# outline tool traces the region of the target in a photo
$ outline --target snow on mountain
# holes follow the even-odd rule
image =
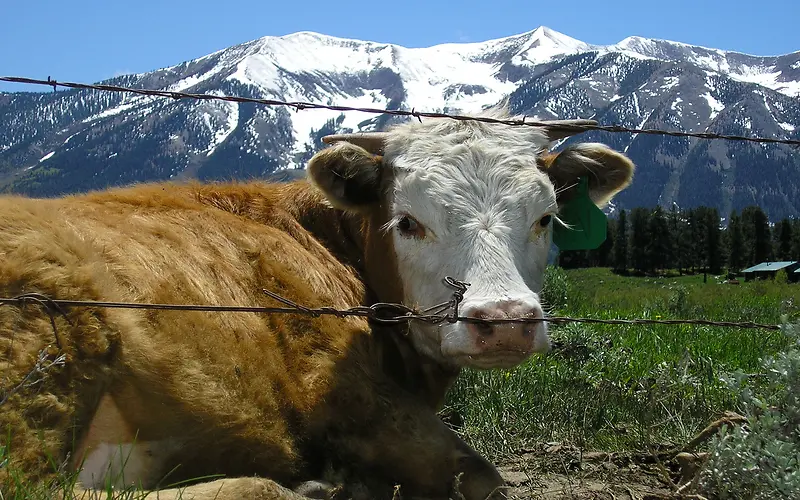
[[[800,124],[800,53],[763,57],[634,36],[608,46],[590,45],[542,26],[526,33],[475,43],[452,43],[413,49],[392,44],[339,38],[311,32],[264,37],[152,72],[121,76],[106,82],[123,86],[372,108],[434,111],[469,114],[508,98],[513,110],[534,118],[592,118],[633,127],[797,137]],[[320,137],[333,132],[378,130],[401,119],[369,113],[264,106],[218,101],[173,100],[140,95],[89,91],[0,94],[0,189],[45,196],[149,180],[198,178],[204,180],[274,176],[290,179],[322,145]],[[626,190],[615,209],[655,203],[688,205],[710,198],[723,212],[751,202],[771,205],[776,213],[800,216],[800,160],[796,151],[776,146],[742,146],[631,134],[585,133],[580,140],[600,140],[631,155],[639,166],[637,189]]]
[[[540,27],[527,33],[477,43],[451,43],[422,48],[406,48],[398,45],[332,37],[308,31],[281,36],[269,36],[205,56],[187,64],[200,63],[215,56],[219,58],[212,67],[200,74],[192,74],[166,87],[172,91],[187,91],[218,76],[260,89],[265,95],[288,101],[305,101],[311,97],[325,102],[354,107],[384,108],[390,103],[384,94],[373,89],[346,92],[339,88],[320,85],[311,90],[293,81],[291,75],[306,75],[330,81],[336,79],[334,75],[367,73],[382,67],[398,75],[403,85],[405,104],[433,111],[475,111],[494,104],[517,88],[519,80],[502,73],[503,67],[532,68],[562,56],[590,51],[623,53],[629,56],[668,60],[683,59],[705,69],[727,75],[736,80],[755,83],[791,96],[800,96],[800,53],[795,54],[794,68],[798,78],[787,82],[773,58],[762,58],[668,41],[629,37],[612,46],[590,45],[545,27]],[[294,152],[301,151],[310,133],[340,113],[323,109],[294,114],[291,119],[295,136]],[[369,113],[349,112],[340,127],[358,129],[358,124],[373,118]],[[125,105],[105,113],[114,113],[127,109]]]
[[[702,68],[722,74],[743,82],[754,83],[791,96],[800,96],[800,51],[782,56],[762,57],[669,41],[631,36],[618,43],[601,49],[610,52],[620,52],[630,55],[665,60],[682,60]]]
[[[494,104],[514,90],[519,85],[519,78],[499,73],[503,66],[530,68],[559,56],[590,49],[589,45],[544,27],[526,33],[479,43],[439,45],[425,48],[408,48],[391,44],[337,38],[311,32],[301,32],[283,36],[268,36],[151,73],[129,75],[130,81],[170,91],[197,92],[208,88],[215,89],[226,82],[235,82],[256,90],[256,96],[287,101],[311,101],[348,106],[384,109],[388,106],[412,108],[416,102],[426,110],[442,111],[453,110],[475,111]],[[319,130],[329,120],[339,118],[340,112],[324,110],[307,110],[290,115],[294,137],[293,153],[303,152],[312,130]],[[156,98],[126,94],[117,105],[85,117],[83,123],[90,124],[155,102]],[[215,131],[205,144],[192,151],[213,153],[217,145],[237,127],[235,111],[230,110],[225,132]],[[338,126],[356,130],[363,122],[374,123],[375,114],[350,112]],[[359,75],[372,75],[386,69],[395,81],[358,82]],[[199,113],[208,124],[208,111]],[[396,100],[387,96],[393,89]],[[297,166],[291,160],[287,167]]]
[[[469,44],[446,44],[423,48],[407,48],[397,45],[336,38],[311,32],[301,32],[279,37],[265,37],[249,44],[246,50],[234,52],[235,70],[225,78],[256,87],[267,93],[289,101],[303,101],[309,98],[309,90],[286,79],[285,75],[309,75],[324,78],[334,75],[368,73],[380,68],[391,70],[403,82],[404,100],[407,104],[424,103],[426,110],[464,109],[474,111],[494,104],[515,89],[519,83],[497,76],[498,67],[510,57],[511,64],[531,67],[559,56],[589,49],[589,45],[541,26],[533,31],[516,36]],[[319,99],[346,106],[386,109],[388,98],[373,89],[349,92],[317,86],[312,93]],[[299,151],[311,130],[338,116],[339,111],[315,110],[296,114],[292,119],[294,131],[298,139],[295,149]],[[351,112],[346,115],[342,127],[357,129],[359,123],[375,116],[367,113]],[[205,75],[221,72],[218,66]],[[178,86],[191,87],[195,82],[185,85],[181,82]]]

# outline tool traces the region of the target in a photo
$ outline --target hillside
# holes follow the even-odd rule
[[[311,32],[259,39],[173,66],[103,82],[126,86],[355,106],[469,113],[494,104],[508,96],[513,110],[533,118],[594,118],[605,124],[789,138],[800,138],[800,52],[774,57],[759,57],[659,40],[632,37],[610,46],[593,46],[541,26],[530,32],[485,42],[409,48],[388,44],[335,38]],[[383,129],[390,121],[387,116],[317,110],[294,111],[288,108],[212,101],[188,101],[95,91],[61,91],[0,93],[0,190],[39,196],[50,196],[142,181],[196,178],[206,180],[261,177],[301,166],[321,145],[320,136],[333,132]],[[724,214],[751,204],[761,205],[772,218],[800,215],[800,152],[787,146],[592,132],[571,140],[599,140],[628,153],[639,167],[634,186],[618,197],[617,207],[676,203],[683,207],[712,204]]]

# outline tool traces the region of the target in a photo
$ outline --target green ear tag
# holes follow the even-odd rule
[[[576,189],[575,196],[560,209],[558,216],[567,226],[556,223],[553,230],[553,241],[561,251],[574,250],[589,250],[598,248],[605,240],[607,236],[607,217],[591,200],[588,193],[588,181],[587,177],[582,177]]]

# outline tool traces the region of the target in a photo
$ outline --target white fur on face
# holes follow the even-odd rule
[[[557,213],[556,198],[552,182],[536,165],[536,158],[549,143],[541,132],[532,128],[495,126],[477,123],[430,122],[396,129],[387,144],[384,159],[394,172],[394,190],[390,194],[393,218],[388,227],[392,232],[406,304],[423,309],[448,301],[454,291],[444,286],[443,279],[447,276],[470,283],[459,311],[460,315],[474,307],[487,307],[506,301],[514,301],[541,312],[539,297],[551,239],[551,225],[542,231],[537,222],[544,216]],[[523,352],[509,352],[501,346],[489,347],[464,322],[434,326],[419,323],[412,325],[412,337],[419,350],[445,363],[486,368],[515,365],[534,352],[541,352],[549,347],[546,323],[538,323]],[[403,215],[410,215],[425,228],[425,238],[406,237],[395,226]]]

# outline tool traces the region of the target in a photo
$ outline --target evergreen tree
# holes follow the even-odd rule
[[[588,253],[586,250],[570,250],[566,251],[560,251],[558,257],[558,266],[566,269],[570,269],[583,267],[587,267],[589,264],[587,257]]]
[[[631,267],[638,272],[644,272],[651,268],[648,258],[647,248],[649,237],[649,212],[646,208],[638,207],[631,210],[631,218],[629,254]]]
[[[695,258],[696,246],[693,238],[689,220],[689,213],[686,211],[681,211],[679,215],[677,231],[677,246],[676,244],[677,264],[678,268],[681,274],[690,269]]]
[[[677,205],[673,203],[667,216],[670,231],[672,239],[672,246],[671,267],[677,268],[682,275],[683,272],[682,261],[683,247],[681,238],[682,226],[682,216],[678,209]]]
[[[754,222],[754,262],[759,263],[772,259],[772,250],[770,242],[771,238],[771,233],[769,225],[769,221],[767,215],[759,208],[756,212]]]
[[[586,265],[590,267],[608,267],[612,266],[612,250],[615,242],[616,224],[612,219],[607,219],[606,223],[607,225],[606,232],[607,236],[603,243],[596,249],[590,250],[586,252]]]
[[[715,274],[721,274],[723,262],[724,257],[721,250],[721,241],[720,218],[717,208],[706,208],[704,211],[704,216],[706,228],[705,249],[706,261],[705,266],[708,272]]]
[[[790,220],[786,218],[779,222],[775,229],[776,241],[775,252],[776,260],[785,261],[791,260],[792,246],[792,224]]]
[[[735,209],[730,212],[726,229],[720,227],[721,222],[717,208],[702,206],[683,211],[673,204],[668,213],[659,206],[652,210],[642,207],[619,211],[617,219],[607,219],[607,239],[595,250],[560,252],[558,259],[559,265],[566,268],[583,267],[612,267],[615,272],[622,273],[632,268],[639,274],[676,268],[682,273],[699,271],[720,274],[727,265],[728,272],[735,274],[752,265],[771,260],[800,260],[800,219],[783,219],[771,230],[767,214],[758,206],[748,206],[739,214]]]
[[[792,224],[793,228],[792,230],[793,236],[792,241],[791,260],[796,260],[800,261],[800,219],[795,219]]]
[[[628,239],[627,228],[626,211],[622,209],[616,222],[616,227],[612,256],[614,270],[618,272],[623,272],[627,269],[628,257]]]
[[[730,215],[729,222],[726,232],[728,248],[728,266],[729,272],[737,273],[744,268],[744,256],[745,250],[743,244],[742,222],[740,216],[733,210]]]
[[[747,251],[745,265],[750,266],[767,261],[771,258],[772,251],[769,223],[768,217],[760,207],[756,206],[748,206],[742,212],[742,219],[744,239],[744,246]]]
[[[689,209],[686,217],[688,226],[685,238],[687,238],[686,245],[688,252],[688,257],[687,262],[692,272],[704,267],[707,260],[707,242],[706,244],[707,232],[706,223],[702,208]]]
[[[743,267],[747,268],[754,265],[754,243],[755,239],[754,228],[755,227],[754,220],[756,207],[747,207],[741,211],[741,220],[743,240]]]
[[[673,235],[671,233],[669,224],[662,208],[659,205],[650,215],[648,226],[648,240],[646,245],[646,249],[648,265],[650,271],[663,270],[673,267],[672,260]]]

